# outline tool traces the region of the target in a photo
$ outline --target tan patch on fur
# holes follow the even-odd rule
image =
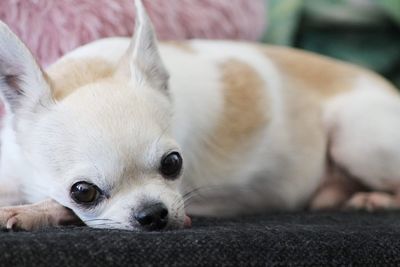
[[[48,78],[53,90],[53,96],[56,100],[60,100],[71,94],[76,89],[85,85],[111,76],[114,72],[114,66],[105,60],[98,58],[86,58],[82,59],[66,59],[59,62],[52,66],[47,70]]]
[[[222,72],[222,80],[224,99],[224,108],[217,126],[213,135],[213,143],[216,147],[215,152],[227,156],[240,146],[246,143],[257,133],[264,128],[269,119],[267,116],[267,97],[264,90],[265,84],[260,75],[249,65],[238,60],[231,59],[222,64],[221,68]]]
[[[275,63],[286,78],[305,89],[324,97],[328,97],[336,95],[340,93],[348,91],[354,88],[354,82],[357,77],[364,76],[368,77],[384,89],[394,92],[396,91],[392,85],[380,76],[373,72],[354,65],[305,51],[290,48],[270,46],[262,46],[261,50],[271,60]]]
[[[161,43],[167,45],[172,46],[184,52],[191,53],[196,53],[196,52],[192,46],[186,41],[165,41]]]

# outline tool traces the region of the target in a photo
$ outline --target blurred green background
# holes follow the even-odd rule
[[[386,76],[400,88],[400,0],[266,0],[268,12],[268,27],[263,41],[274,44],[292,46],[313,51],[368,67]]]

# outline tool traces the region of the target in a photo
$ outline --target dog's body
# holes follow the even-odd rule
[[[46,79],[58,106],[48,108],[47,103],[41,104],[55,113],[38,120],[28,118],[38,125],[28,138],[30,125],[25,121],[15,130],[10,117],[2,136],[1,183],[8,183],[6,195],[19,198],[3,198],[3,206],[22,202],[31,203],[50,198],[73,210],[86,223],[95,227],[129,228],[120,202],[113,203],[113,190],[110,194],[109,207],[89,213],[73,204],[67,195],[53,190],[63,183],[69,188],[72,183],[62,175],[79,176],[81,154],[85,152],[92,163],[114,184],[122,183],[115,176],[129,176],[132,181],[119,186],[118,192],[123,191],[130,186],[132,193],[143,198],[161,199],[174,214],[179,226],[183,223],[182,198],[173,194],[178,187],[181,194],[194,192],[186,211],[190,214],[220,216],[260,212],[273,209],[288,210],[303,208],[339,208],[345,205],[358,208],[397,208],[400,204],[396,196],[400,188],[400,98],[395,89],[381,77],[369,71],[341,62],[293,49],[223,41],[166,42],[159,45],[160,56],[170,77],[168,85],[165,71],[152,50],[147,57],[139,54],[152,45],[151,38],[137,34],[131,47],[129,38],[114,38],[98,41],[71,52],[48,69]],[[165,138],[173,150],[180,149],[184,162],[184,176],[181,182],[167,182],[168,189],[157,187],[160,181],[155,178],[150,182],[138,181],[139,173],[146,173],[147,160],[159,150],[153,143]],[[139,92],[139,96],[130,93],[126,85],[126,50],[136,56],[132,67],[135,87],[143,82],[148,86],[160,88],[166,92]],[[90,223],[98,218],[122,222],[118,225]],[[385,193],[359,193],[358,182],[372,191],[380,191]],[[118,195],[118,199],[140,202],[136,197]],[[69,170],[69,165],[78,164],[78,168]],[[54,160],[53,166],[49,167],[49,159]],[[142,34],[147,34],[144,22]],[[151,156],[142,156],[152,150]],[[145,67],[147,61],[154,65]],[[149,121],[157,120],[157,126]],[[146,157],[146,164],[140,161]]]
[[[309,53],[292,49],[224,41],[190,41],[186,42],[160,43],[161,56],[171,77],[169,91],[174,104],[172,131],[182,150],[185,161],[185,175],[180,189],[184,193],[199,188],[198,195],[188,207],[190,213],[205,215],[231,215],[272,209],[294,209],[306,206],[318,188],[332,171],[327,161],[334,145],[340,145],[338,128],[354,115],[354,123],[367,124],[368,131],[376,131],[377,122],[370,119],[371,103],[376,102],[378,109],[386,109],[389,102],[400,102],[394,89],[380,77],[363,69]],[[92,43],[74,51],[49,68],[48,75],[55,80],[55,94],[61,100],[76,89],[76,83],[91,83],[108,75],[127,49],[130,42],[129,38],[111,38]],[[370,163],[371,155],[364,154],[369,147],[361,148],[345,148],[358,151],[356,157],[349,161],[365,161],[365,168],[382,168]],[[361,142],[374,146],[375,135],[360,133],[353,124],[349,134],[368,139]],[[347,169],[354,166],[339,157],[334,159],[335,164]],[[394,148],[397,140],[395,135],[390,137]],[[388,116],[400,114],[400,108],[397,114],[390,110]],[[385,120],[379,123],[387,124],[389,118],[381,117]],[[356,176],[361,170],[352,170]],[[400,134],[400,117],[397,129]],[[383,190],[390,190],[390,185]],[[378,165],[390,163],[386,161]]]

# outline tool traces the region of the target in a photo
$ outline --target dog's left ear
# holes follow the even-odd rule
[[[141,0],[135,0],[136,13],[135,32],[130,44],[128,50],[123,57],[118,68],[117,73],[121,73],[128,74],[132,80],[139,84],[141,83],[145,83],[151,87],[165,92],[168,88],[169,75],[161,59],[158,49],[157,38],[153,26],[149,17],[148,16]]]

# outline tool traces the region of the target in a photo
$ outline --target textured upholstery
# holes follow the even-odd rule
[[[193,228],[179,231],[138,233],[126,231],[90,229],[85,227],[52,229],[38,232],[0,232],[0,266],[131,266],[135,265],[146,266],[207,266],[212,265],[235,266],[241,265],[266,266],[395,266],[400,266],[400,213],[295,213],[291,214],[269,214],[261,216],[224,220],[194,218]]]

